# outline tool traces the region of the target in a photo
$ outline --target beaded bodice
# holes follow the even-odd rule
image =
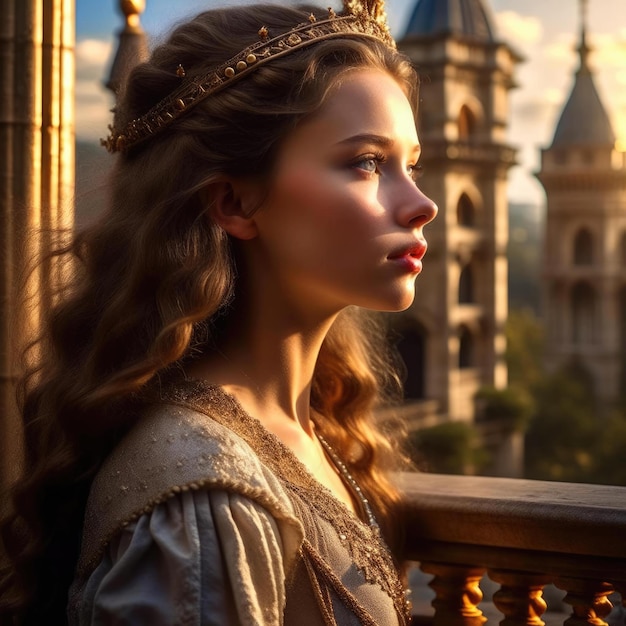
[[[348,551],[357,567],[363,574],[368,582],[377,584],[392,598],[401,624],[409,618],[404,587],[400,581],[390,553],[380,535],[380,530],[366,497],[325,438],[318,434],[318,438],[349,488],[361,503],[367,521],[360,519],[313,477],[289,449],[280,440],[265,429],[259,421],[246,413],[235,399],[220,388],[199,381],[191,380],[171,387],[162,393],[161,400],[181,404],[202,412],[208,412],[212,418],[226,426],[250,445],[263,463],[276,475],[288,492],[297,510],[312,509],[332,526],[342,544]],[[305,541],[308,539],[305,525]]]
[[[384,611],[384,624],[406,624],[408,619],[404,590],[365,495],[325,439],[321,438],[322,445],[349,487],[361,503],[363,522],[313,477],[285,445],[242,409],[235,399],[220,388],[196,381],[187,381],[165,388],[144,417],[109,458],[95,480],[87,511],[80,570],[87,572],[94,567],[108,542],[119,530],[181,491],[217,488],[237,491],[261,504],[281,523],[290,525],[300,537],[299,562],[300,580],[311,580],[310,588],[326,587],[365,626],[379,626],[383,620],[374,620],[352,592],[350,584],[360,585],[354,575],[378,588],[389,608]]]

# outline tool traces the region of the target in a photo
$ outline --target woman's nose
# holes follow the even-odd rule
[[[412,183],[410,183],[410,188],[405,190],[398,209],[397,220],[404,228],[420,228],[433,220],[436,216],[438,212],[438,208],[436,204],[417,187]]]

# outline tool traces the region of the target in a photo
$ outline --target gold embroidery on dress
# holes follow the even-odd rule
[[[377,626],[370,614],[359,604],[355,598],[346,588],[341,581],[310,543],[305,539],[302,546],[302,556],[320,606],[325,622],[330,626],[339,626],[336,621],[332,612],[332,599],[327,589],[331,587],[343,602],[359,619],[363,626]],[[326,583],[323,590],[321,586],[320,576]]]
[[[266,430],[258,420],[245,412],[236,399],[218,387],[195,380],[187,380],[161,390],[161,401],[182,405],[205,414],[234,432],[250,445],[261,460],[277,477],[290,496],[295,507],[300,510],[303,506],[313,508],[318,515],[330,523],[337,533],[339,540],[367,581],[382,588],[392,600],[401,623],[408,623],[409,617],[404,588],[400,581],[389,550],[379,535],[378,528],[369,526],[359,519],[327,489],[312,476],[289,449],[276,437]]]

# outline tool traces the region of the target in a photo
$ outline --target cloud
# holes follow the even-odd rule
[[[592,38],[591,42],[592,48],[591,65],[602,68],[611,67],[621,70],[626,64],[626,43],[621,37],[617,37],[613,35],[603,35]]]
[[[97,90],[87,85],[81,85],[77,84],[76,97],[76,134],[78,139],[92,141],[97,140],[107,134],[107,125],[111,122],[112,116],[110,110],[113,106],[112,97],[101,88]]]
[[[592,69],[623,68],[626,63],[626,42],[622,36],[604,33],[590,35],[587,41],[591,50],[589,59]],[[578,40],[567,34],[562,33],[548,44],[544,49],[546,57],[552,62],[561,65],[578,58]]]
[[[533,16],[525,16],[513,11],[503,11],[495,14],[498,31],[501,38],[505,41],[515,42],[515,45],[522,47],[534,44],[540,41],[543,35],[543,27],[541,21],[537,18]]]
[[[106,134],[106,128],[111,118],[110,110],[113,103],[112,97],[103,85],[108,65],[112,52],[112,41],[96,39],[86,39],[77,42],[75,50],[76,68],[75,100],[76,106],[76,134],[79,139],[93,141]]]
[[[77,42],[75,49],[76,67],[76,72],[77,80],[102,80],[112,53],[112,41],[93,39],[86,39],[81,41]]]
[[[561,33],[556,37],[547,45],[543,48],[545,57],[559,67],[568,67],[571,63],[575,56],[576,52],[575,52],[577,44],[571,34],[565,34]]]

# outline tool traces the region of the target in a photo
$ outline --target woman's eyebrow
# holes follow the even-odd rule
[[[373,133],[361,133],[346,138],[336,143],[341,146],[346,145],[351,145],[355,144],[360,145],[366,144],[375,145],[385,148],[390,148],[395,144],[395,140],[386,136]],[[415,144],[410,151],[417,153],[421,153],[421,148],[420,144]]]
[[[362,144],[366,143],[378,145],[385,147],[390,147],[394,144],[394,140],[386,136],[370,133],[362,133],[348,137],[338,142],[338,145],[355,144]]]

